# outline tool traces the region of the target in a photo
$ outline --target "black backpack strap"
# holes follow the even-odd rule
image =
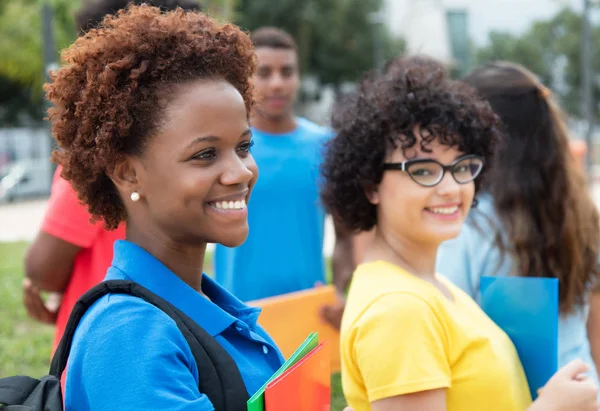
[[[173,319],[189,345],[197,365],[199,376],[199,390],[210,399],[216,411],[245,411],[248,398],[248,393],[238,368],[234,360],[218,342],[191,318],[167,301],[135,282],[123,280],[110,280],[101,283],[89,290],[79,299],[74,307],[67,324],[65,331],[51,363],[50,374],[60,379],[67,362],[75,331],[81,319],[87,310],[100,298],[107,294],[128,294],[142,299],[160,309]]]
[[[54,376],[43,376],[40,380],[25,376],[13,376],[0,379],[0,410],[29,411],[35,411],[39,410],[48,411],[54,411],[63,410],[63,405],[60,381]]]

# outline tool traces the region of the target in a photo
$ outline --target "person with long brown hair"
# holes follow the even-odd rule
[[[476,69],[463,80],[475,88],[500,117],[506,139],[490,169],[487,184],[476,208],[471,212],[459,237],[444,244],[438,255],[437,269],[478,301],[480,276],[513,275],[531,277],[550,277],[559,279],[560,322],[559,327],[559,367],[576,358],[582,358],[591,368],[589,375],[597,381],[594,363],[598,364],[599,356],[590,345],[587,331],[589,304],[589,293],[599,273],[600,228],[598,211],[588,191],[585,178],[569,151],[569,136],[562,114],[552,98],[551,93],[531,72],[519,65],[506,62],[495,62]]]

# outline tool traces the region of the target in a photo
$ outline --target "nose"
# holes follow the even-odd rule
[[[450,171],[446,171],[442,179],[435,188],[437,192],[440,196],[449,197],[457,195],[460,191],[460,184],[456,182]]]
[[[250,154],[246,158],[242,158],[236,154],[233,154],[231,160],[224,165],[224,171],[222,172],[220,180],[221,184],[225,185],[248,184],[257,174],[257,170],[256,163]]]
[[[273,75],[271,76],[269,84],[271,88],[278,89],[282,87],[283,85],[283,76],[279,73],[273,73]]]

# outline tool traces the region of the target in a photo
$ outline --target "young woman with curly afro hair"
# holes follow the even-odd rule
[[[334,112],[333,123],[337,135],[329,144],[322,170],[324,178],[322,196],[327,208],[352,231],[374,229],[374,237],[366,248],[363,261],[354,272],[341,327],[342,385],[348,403],[356,411],[394,411],[398,410],[459,411],[592,410],[596,404],[594,383],[577,379],[587,367],[580,361],[573,362],[559,371],[542,390],[538,399],[533,403],[522,366],[512,341],[465,293],[435,271],[437,249],[442,242],[457,236],[484,180],[484,167],[493,162],[493,154],[501,137],[498,119],[487,102],[479,99],[472,88],[449,78],[443,66],[427,57],[404,57],[389,63],[384,74],[368,76],[356,92],[344,100]]]
[[[220,25],[201,13],[179,10],[163,13],[155,6],[130,6],[83,35],[63,53],[64,66],[54,74],[45,91],[54,106],[50,111],[52,132],[59,145],[54,157],[63,167],[62,176],[70,182],[93,217],[113,229],[126,220],[126,240],[115,242],[113,262],[104,279],[132,280],[165,299],[195,321],[223,347],[235,361],[249,395],[255,393],[282,364],[283,358],[272,340],[257,323],[258,309],[248,307],[202,273],[207,243],[218,243],[231,247],[241,245],[248,233],[246,205],[259,172],[250,152],[253,141],[247,120],[254,100],[250,80],[256,62],[249,37],[233,25]],[[108,294],[91,306],[76,330],[66,374],[65,405],[67,410],[141,409],[214,410],[213,403],[198,389],[200,370],[187,343],[173,320],[154,306],[133,296]]]

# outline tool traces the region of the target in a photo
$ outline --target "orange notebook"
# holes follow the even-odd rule
[[[265,393],[265,411],[329,411],[331,395],[330,382],[330,359],[327,345],[322,342],[286,372],[267,385]]]
[[[330,348],[331,372],[340,372],[341,366],[339,347],[339,332],[323,320],[318,311],[323,305],[336,303],[337,298],[334,286],[330,285],[253,301],[247,304],[263,308],[258,321],[275,341],[285,358],[289,358],[310,332],[317,332],[319,336],[319,341],[327,341]]]

